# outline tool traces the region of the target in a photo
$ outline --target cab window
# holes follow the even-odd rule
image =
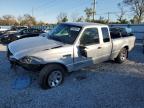
[[[89,45],[98,44],[99,42],[99,36],[98,29],[96,28],[89,28],[85,29],[85,30],[82,35],[80,42],[81,45]]]
[[[26,29],[22,30],[23,35],[24,34],[29,32],[27,31],[29,30]]]
[[[104,27],[105,28],[101,28],[103,37],[103,42],[110,42],[110,36],[109,35],[108,28]]]

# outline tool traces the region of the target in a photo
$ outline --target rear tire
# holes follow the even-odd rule
[[[40,86],[42,89],[46,89],[53,88],[58,86],[63,82],[64,78],[64,74],[65,70],[61,66],[56,64],[51,64],[53,65],[48,65],[43,68],[40,72],[39,77],[39,82]]]
[[[122,63],[126,61],[128,56],[128,50],[126,48],[122,48],[119,54],[115,60],[117,63]]]

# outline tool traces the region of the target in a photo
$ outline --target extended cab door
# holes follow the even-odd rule
[[[111,55],[112,49],[112,44],[110,36],[110,33],[108,27],[101,27],[102,38],[102,42],[101,53],[101,57],[102,55],[101,60],[104,61],[109,60]]]
[[[90,28],[86,28],[83,32],[81,37],[79,41],[80,43],[80,44],[76,49],[78,50],[75,50],[74,65],[77,70],[78,67],[78,69],[83,67],[88,66],[92,64],[94,64],[100,62],[101,62],[101,58],[102,56],[101,51],[102,53],[102,48],[100,38],[101,38],[100,35],[100,28],[94,27]]]

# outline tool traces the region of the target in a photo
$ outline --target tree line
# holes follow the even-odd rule
[[[0,18],[0,25],[4,25],[9,26],[13,25],[16,26],[32,26],[39,25],[39,26],[43,25],[47,25],[48,24],[42,21],[36,21],[36,18],[32,16],[29,14],[25,14],[22,16],[20,16],[17,18],[11,15],[5,15],[1,17]]]
[[[85,16],[86,17],[82,16],[79,16],[81,17],[74,15],[73,14],[72,21],[79,22],[85,21],[88,22],[92,22],[101,23],[108,24],[106,23],[119,24],[140,24],[144,23],[144,0],[123,0],[123,1],[117,4],[117,5],[119,9],[119,13],[120,14],[116,15],[117,19],[117,21],[110,21],[110,19],[109,18],[105,18],[101,16],[97,20],[93,20],[93,13],[94,13],[92,8],[87,8],[84,10]],[[57,18],[58,23],[63,22],[65,22],[69,20],[67,14],[65,13],[60,13]],[[130,19],[126,19],[126,8],[130,9],[128,11],[132,13],[132,18]],[[111,13],[107,13],[108,15]]]

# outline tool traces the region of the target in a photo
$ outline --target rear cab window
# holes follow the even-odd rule
[[[102,27],[101,29],[103,37],[103,42],[110,42],[110,38],[109,31],[107,27]]]

